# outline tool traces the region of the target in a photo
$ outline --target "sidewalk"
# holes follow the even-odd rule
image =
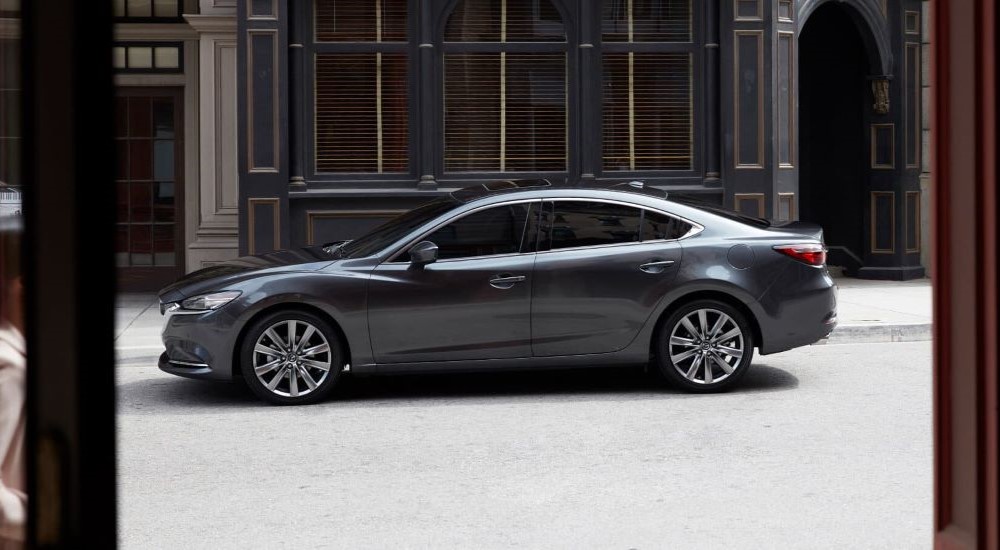
[[[820,342],[828,344],[892,342],[930,340],[932,312],[930,279],[923,279],[903,282],[893,281],[876,281],[847,278],[836,278],[838,288],[838,327],[828,339]],[[160,338],[162,319],[159,313],[157,300],[154,294],[125,293],[118,296],[116,307],[116,352],[118,364],[154,366],[163,348]]]

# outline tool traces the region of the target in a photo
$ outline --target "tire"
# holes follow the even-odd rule
[[[724,391],[733,387],[746,375],[752,361],[755,342],[751,325],[745,315],[733,306],[719,300],[705,299],[685,304],[669,314],[658,330],[656,336],[656,362],[664,378],[678,388],[695,393],[707,393]],[[707,372],[706,365],[712,370]],[[702,329],[703,323],[707,330]]]
[[[243,340],[240,351],[241,371],[248,386],[259,398],[272,404],[287,405],[311,404],[325,399],[333,389],[340,375],[344,357],[338,334],[328,321],[310,313],[293,310],[270,313],[252,323]],[[289,348],[289,332],[295,335],[294,349]]]

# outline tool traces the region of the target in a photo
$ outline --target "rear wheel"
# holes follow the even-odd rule
[[[693,392],[709,392],[722,391],[733,386],[746,374],[752,360],[754,343],[753,334],[748,320],[743,313],[726,303],[716,300],[699,300],[682,306],[672,313],[661,326],[657,335],[657,363],[664,377],[678,387]]]
[[[342,354],[336,334],[332,326],[322,318],[309,313],[297,311],[283,311],[268,315],[255,322],[248,331],[242,345],[241,354],[241,365],[244,378],[251,389],[256,395],[266,401],[277,404],[307,404],[322,400],[331,392],[340,373]]]

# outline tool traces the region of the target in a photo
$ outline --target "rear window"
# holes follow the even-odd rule
[[[738,222],[756,227],[766,228],[771,226],[771,222],[766,219],[740,213],[721,206],[693,199],[674,197],[670,197],[671,201],[682,204]]]
[[[551,250],[634,242],[639,240],[641,209],[611,203],[574,201],[557,201],[555,205],[550,224],[550,234]]]

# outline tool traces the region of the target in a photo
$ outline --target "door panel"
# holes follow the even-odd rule
[[[421,268],[402,263],[383,264],[374,270],[369,285],[369,326],[374,354],[378,363],[437,361],[527,357],[531,355],[530,336],[530,296],[531,272],[534,254],[437,261]],[[511,277],[525,277],[522,281],[490,282],[498,276]]]
[[[569,355],[613,352],[622,349],[632,341],[674,279],[681,263],[682,249],[678,242],[650,242],[603,247],[545,252],[537,254],[532,277],[532,351],[535,356]]]

